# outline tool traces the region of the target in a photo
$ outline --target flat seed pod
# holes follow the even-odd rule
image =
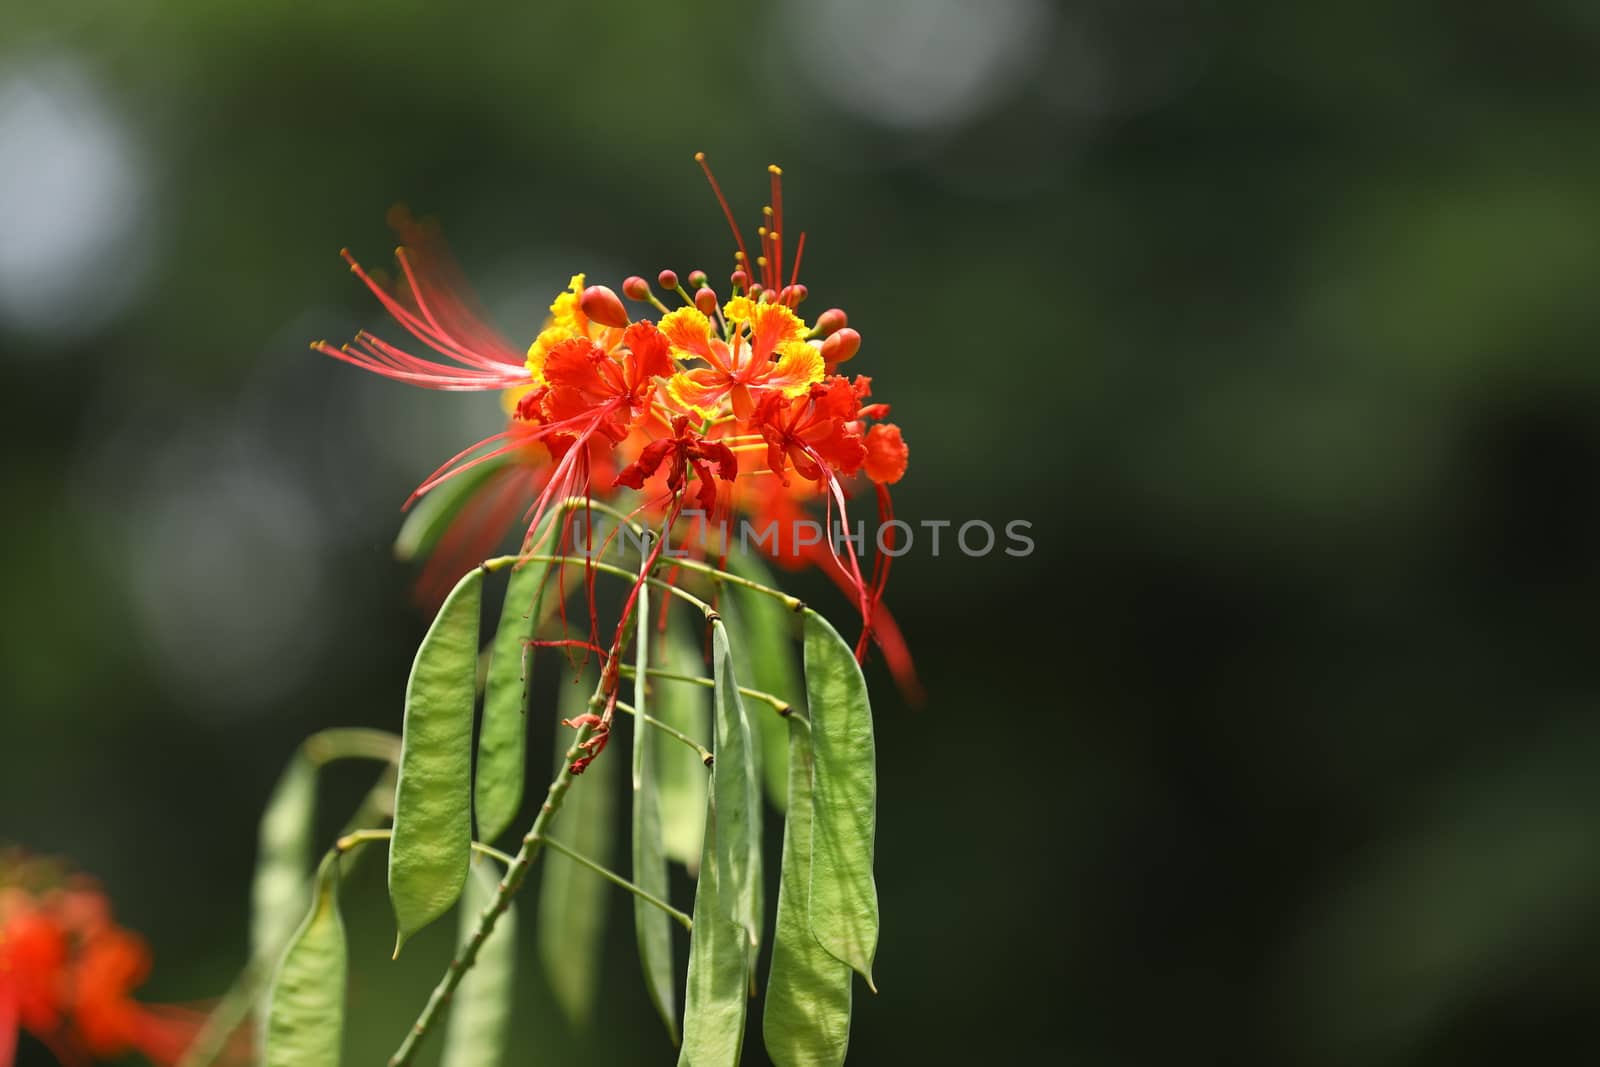
[[[474,784],[474,810],[480,841],[494,841],[509,829],[522,804],[526,766],[527,707],[535,659],[525,641],[534,636],[543,600],[548,563],[526,562],[512,572],[490,650]]]
[[[473,967],[464,975],[453,996],[447,1023],[441,1067],[497,1067],[504,1062],[514,1001],[514,976],[517,951],[515,903],[508,905],[479,950]],[[464,944],[472,937],[480,916],[495,899],[500,880],[498,868],[484,856],[476,857],[459,905],[459,944]]]
[[[753,960],[763,929],[761,893],[760,801],[753,764],[753,747],[747,715],[740,695],[726,630],[719,620],[712,625],[712,641],[716,730],[713,788],[718,822],[717,849],[719,892],[731,918],[743,928]]]
[[[543,972],[560,1009],[576,1029],[587,1027],[598,999],[600,968],[611,887],[603,878],[553,849],[545,849],[539,860],[543,868],[537,920],[537,944]],[[613,747],[598,758],[573,783],[554,822],[553,835],[565,845],[598,864],[609,867],[613,864],[615,798],[623,755]],[[556,755],[558,769],[572,738],[572,729],[558,724],[560,718],[574,718],[587,711],[587,699],[594,689],[592,677],[577,685],[565,680],[558,712]]]
[[[747,939],[741,927],[729,917],[729,904],[720,895],[717,854],[718,825],[714,789],[705,820],[704,847],[696,890],[686,986],[683,1040],[678,1061],[679,1067],[735,1067],[739,1061],[747,1015],[749,958]]]
[[[763,1028],[764,1044],[776,1067],[837,1067],[845,1062],[850,1026],[853,975],[850,967],[825,950],[812,933],[810,916],[813,764],[809,727],[798,713],[786,722],[790,736],[788,813],[784,836],[782,869],[771,963],[766,989]]]
[[[634,884],[662,900],[670,899],[669,871],[663,845],[657,781],[657,750],[662,746],[656,730],[646,725],[641,717],[649,713],[647,666],[651,632],[648,587],[641,586],[636,609],[637,615],[632,767],[632,871]],[[671,919],[663,910],[635,896],[633,900],[636,939],[647,990],[675,1045],[679,1040],[677,1021]]]
[[[275,958],[305,915],[308,899],[317,787],[317,767],[302,751],[298,749],[280,776],[259,823],[257,863],[252,885],[251,959]]]
[[[316,891],[309,914],[292,937],[277,970],[270,995],[267,1017],[264,1060],[266,1067],[338,1067],[341,1054],[347,962],[345,934],[338,906],[338,853],[330,852],[319,867]]]
[[[804,664],[814,761],[813,830],[810,918],[814,936],[828,952],[857,971],[872,986],[871,968],[878,940],[879,912],[873,872],[876,814],[875,741],[866,685],[852,651],[825,618],[808,610],[805,614]]]
[[[482,572],[474,568],[451,591],[418,649],[407,688],[404,725],[388,873],[389,890],[398,928],[396,955],[409,937],[450,909],[460,895],[470,861],[472,725],[476,685]]]
[[[804,712],[805,694],[796,647],[798,624],[796,614],[768,595],[737,586],[727,586],[727,597],[737,598],[743,631],[734,638],[743,642],[750,669],[742,674],[745,684],[784,699],[795,709]],[[752,706],[752,733],[759,751],[758,763],[768,799],[779,811],[785,810],[788,787],[789,732],[782,717],[766,706]],[[772,589],[778,581],[753,553],[731,553],[728,566],[732,572]]]
[[[656,764],[660,772],[660,804],[663,844],[668,857],[683,864],[694,875],[701,855],[709,776],[699,757],[683,744],[656,745]],[[704,687],[665,679],[656,684],[654,717],[702,743],[711,736],[711,694]],[[696,677],[704,673],[703,657],[682,626],[668,626],[665,643],[665,670]]]

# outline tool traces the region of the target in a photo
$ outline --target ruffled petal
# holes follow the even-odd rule
[[[750,339],[754,360],[758,362],[766,360],[781,346],[803,339],[806,332],[804,324],[788,306],[780,304],[764,303],[755,306],[750,319],[751,332]]]
[[[711,350],[711,327],[709,319],[695,307],[685,307],[670,312],[663,317],[658,328],[673,348],[693,357],[704,359],[708,362],[715,362]]]
[[[904,475],[908,465],[909,450],[899,427],[894,424],[879,424],[871,427],[865,437],[865,452],[864,469],[869,479],[880,484],[891,485],[897,483]]]
[[[776,363],[769,363],[764,373],[752,379],[751,384],[780,391],[784,396],[793,397],[806,393],[812,385],[822,380],[824,375],[824,361],[816,348],[802,341],[791,341],[780,347],[781,357]]]
[[[725,374],[710,368],[698,368],[676,374],[668,382],[668,392],[672,399],[679,404],[707,417],[714,416],[721,401],[727,395],[733,384]]]

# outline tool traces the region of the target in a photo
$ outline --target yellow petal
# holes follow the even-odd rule
[[[756,384],[779,390],[787,397],[795,397],[808,391],[811,385],[822,380],[825,374],[825,363],[818,348],[802,341],[785,343],[780,348],[780,359],[774,364],[771,373]]]
[[[723,308],[723,314],[729,321],[742,322],[751,320],[754,316],[758,305],[748,297],[740,296],[730,299]]]
[[[695,307],[683,307],[668,313],[661,318],[658,328],[673,348],[681,353],[704,359],[708,357],[710,346],[711,325],[709,319]]]

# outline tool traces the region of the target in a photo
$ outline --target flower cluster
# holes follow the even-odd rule
[[[671,308],[640,275],[626,278],[619,293],[577,274],[554,300],[544,327],[524,354],[485,325],[434,229],[398,209],[390,217],[402,239],[393,281],[370,274],[346,251],[345,258],[399,324],[432,353],[419,357],[364,331],[343,347],[318,340],[313,349],[395,380],[440,390],[499,390],[506,396],[507,427],[456,455],[417,487],[413,500],[456,478],[480,478],[455,524],[437,546],[431,583],[434,596],[495,546],[519,514],[529,540],[555,501],[622,486],[644,494],[637,511],[670,529],[688,502],[710,518],[738,512],[778,535],[763,547],[784,565],[818,564],[850,595],[864,620],[858,657],[875,638],[903,683],[912,684],[909,658],[882,601],[888,558],[865,574],[852,546],[787,544],[795,521],[814,505],[842,524],[858,487],[869,485],[885,518],[892,516],[888,489],[905,474],[909,450],[885,403],[874,399],[871,378],[842,373],[863,343],[842,309],[830,308],[809,323],[800,312],[810,293],[799,277],[806,236],[803,232],[787,265],[781,170],[770,166],[771,203],[765,207],[753,259],[704,155],[697,155],[738,245],[725,299],[703,271],[662,270],[656,280]],[[630,316],[622,297],[649,308],[652,318]]]
[[[156,1064],[175,1064],[203,1023],[203,1015],[182,1008],[146,1005],[131,996],[148,975],[152,959],[141,938],[114,923],[106,896],[90,882],[55,863],[0,853],[0,1067],[11,1067],[20,1030],[34,1037],[68,1067],[121,1057],[134,1050]]]

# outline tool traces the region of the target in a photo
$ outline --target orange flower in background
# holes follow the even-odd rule
[[[433,228],[400,211],[390,215],[404,242],[396,254],[400,280],[391,284],[345,258],[402,328],[431,352],[415,356],[362,330],[344,347],[315,341],[313,349],[392,379],[439,390],[501,390],[510,419],[505,429],[457,453],[417,487],[413,501],[461,477],[478,482],[458,505],[459,525],[440,538],[424,580],[434,600],[517,522],[525,530],[524,551],[554,502],[616,485],[642,494],[633,511],[670,523],[676,520],[689,493],[706,517],[739,508],[758,522],[780,515],[788,523],[814,512],[848,525],[846,507],[857,489],[870,486],[883,518],[893,517],[888,491],[908,470],[909,450],[899,427],[882,422],[889,405],[869,402],[871,378],[841,378],[835,368],[858,356],[863,340],[841,308],[829,308],[809,324],[799,311],[810,291],[799,279],[806,235],[801,234],[788,270],[781,169],[770,166],[771,192],[753,257],[704,155],[696,155],[730,227],[736,247],[728,300],[718,295],[705,271],[690,271],[687,290],[672,269],[659,272],[658,283],[681,307],[669,308],[642,276],[625,278],[622,295],[653,308],[659,318],[634,320],[616,292],[579,274],[551,301],[549,317],[524,355],[484,322]],[[916,692],[914,670],[882,601],[889,566],[881,556],[866,575],[853,542],[841,552],[830,537],[803,552],[793,536],[773,538],[769,554],[790,546],[797,554],[781,563],[820,565],[854,599],[863,621],[858,657],[875,641],[884,649],[904,690]]]
[[[12,1067],[20,1033],[41,1042],[64,1067],[76,1067],[137,1052],[156,1065],[176,1064],[204,1022],[203,1014],[185,1008],[143,1004],[131,995],[147,978],[152,960],[142,940],[113,922],[108,901],[100,890],[55,862],[25,859],[16,854],[0,854],[0,1067]]]

